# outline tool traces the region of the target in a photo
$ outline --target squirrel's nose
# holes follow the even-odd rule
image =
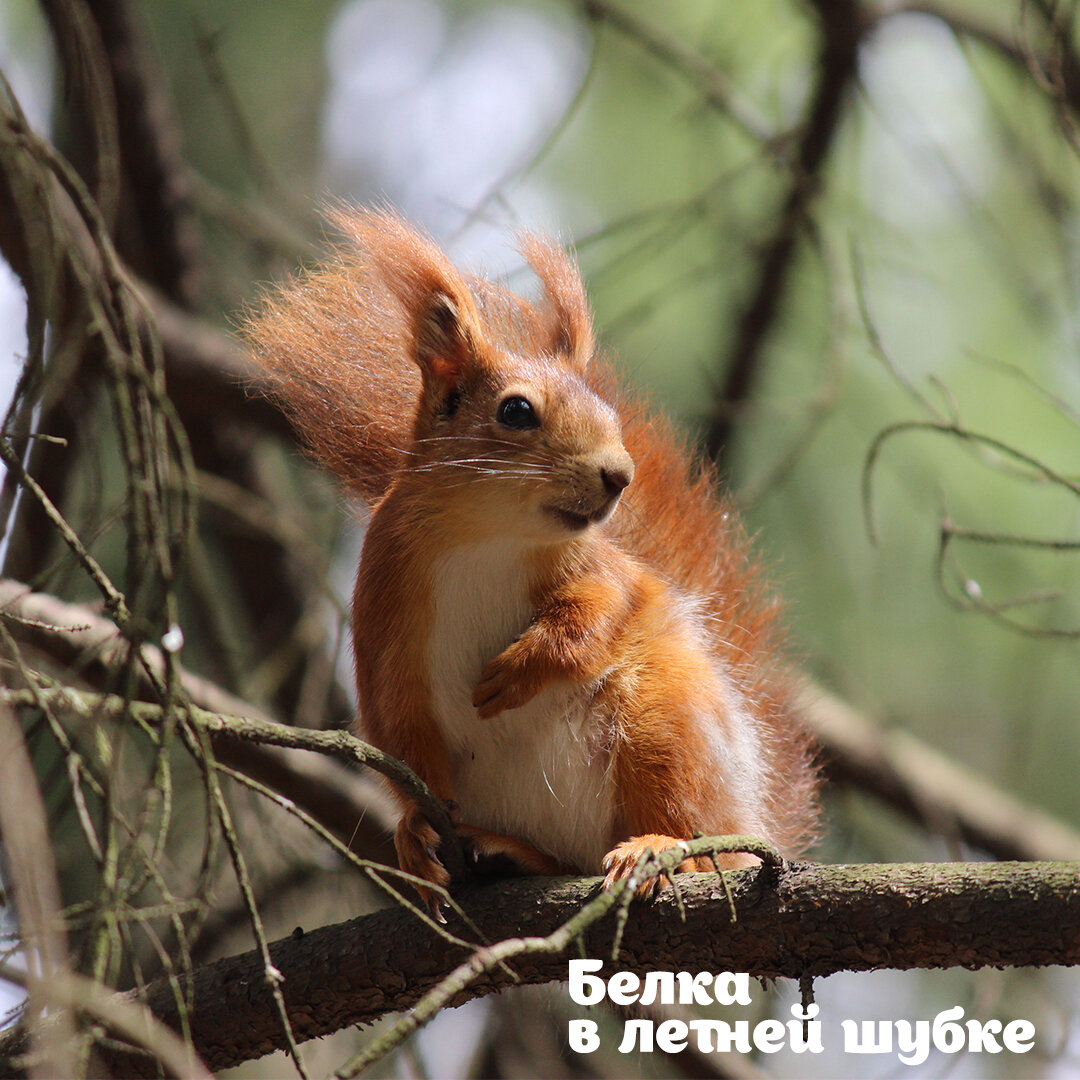
[[[621,467],[603,467],[600,472],[602,483],[607,493],[613,497],[620,494],[630,483],[632,479],[632,470]]]

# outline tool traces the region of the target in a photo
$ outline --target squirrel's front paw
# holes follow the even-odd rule
[[[409,807],[403,814],[395,832],[395,844],[399,865],[402,870],[435,886],[446,887],[450,881],[450,875],[438,860],[437,853],[440,840],[437,832],[416,807]],[[414,883],[416,889],[424,903],[440,922],[444,921],[439,894],[433,890]]]
[[[472,703],[481,719],[489,719],[509,709],[520,707],[533,698],[540,688],[540,684],[529,676],[518,662],[512,646],[488,662],[481,674],[480,680],[473,691]]]

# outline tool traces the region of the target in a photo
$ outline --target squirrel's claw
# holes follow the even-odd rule
[[[403,814],[395,833],[395,843],[400,869],[433,885],[444,887],[450,883],[450,876],[437,857],[439,835],[416,807],[409,807]],[[445,922],[441,907],[441,899],[438,893],[419,884],[413,884],[422,900],[437,921]]]
[[[658,854],[675,847],[685,847],[686,841],[674,837],[657,834],[644,834],[621,842],[604,857],[602,867],[605,872],[604,889],[611,889],[618,881],[631,875],[644,853]],[[639,883],[636,891],[639,896],[648,897],[668,881],[667,874],[652,873]],[[677,868],[677,872],[711,869],[706,859],[685,859]]]
[[[642,855],[648,851],[653,854],[657,849],[652,842],[656,838],[652,836],[632,838],[619,844],[604,857],[602,865],[605,875],[603,886],[605,890],[610,890],[621,880],[630,876],[635,869]],[[636,894],[644,898],[652,895],[660,879],[654,875],[645,878],[637,885]]]
[[[458,825],[457,830],[466,852],[474,863],[483,865],[493,860],[505,862],[518,872],[549,876],[570,873],[569,868],[550,855],[540,851],[524,840],[495,833],[470,825]]]
[[[631,838],[618,844],[604,858],[602,867],[605,872],[604,889],[610,889],[620,880],[630,876],[642,855],[648,851],[658,854],[675,847],[685,847],[686,841],[674,837],[657,834],[647,834]],[[739,869],[755,866],[760,862],[756,857],[745,853],[720,853],[715,857],[699,856],[683,860],[676,869],[677,873],[696,872],[712,872],[716,870]],[[658,888],[670,883],[667,873],[650,875],[637,886],[637,895],[645,897],[652,895]]]

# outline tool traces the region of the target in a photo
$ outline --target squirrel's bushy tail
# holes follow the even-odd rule
[[[381,268],[394,256],[417,275],[426,267],[450,267],[434,247],[392,215],[374,212],[353,215],[339,210],[330,217],[352,242],[338,245],[329,259],[283,286],[267,292],[258,308],[247,312],[240,326],[262,375],[258,386],[281,405],[314,458],[370,502],[380,498],[399,469],[406,464],[415,406],[420,389],[420,372],[410,358],[413,322],[403,300],[391,289]]]
[[[712,647],[745,699],[756,721],[768,766],[764,799],[771,837],[788,856],[803,851],[817,838],[818,782],[810,737],[799,720],[794,705],[796,677],[785,658],[779,605],[766,576],[755,558],[739,516],[721,490],[720,479],[713,464],[703,461],[665,419],[639,400],[621,400],[624,445],[635,461],[635,476],[613,520],[619,544],[673,583],[691,593],[703,606]]]

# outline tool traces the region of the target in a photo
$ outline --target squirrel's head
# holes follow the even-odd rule
[[[591,389],[579,367],[579,341],[562,326],[542,346],[516,352],[491,339],[470,298],[455,297],[438,290],[420,315],[415,350],[424,383],[412,450],[417,467],[440,475],[448,504],[463,507],[473,526],[541,541],[567,539],[609,519],[633,475],[634,463],[622,443],[620,420],[614,408]]]
[[[586,377],[594,346],[587,301],[577,268],[559,247],[535,236],[524,237],[521,248],[543,284],[544,298],[536,306],[485,282],[467,282],[436,247],[393,215],[364,215],[370,226],[360,240],[373,268],[403,308],[410,327],[409,347],[422,381],[409,456],[400,482],[418,484],[455,514],[460,509],[475,530],[552,542],[579,535],[609,519],[634,473],[634,464],[622,441],[618,412],[591,388]]]

